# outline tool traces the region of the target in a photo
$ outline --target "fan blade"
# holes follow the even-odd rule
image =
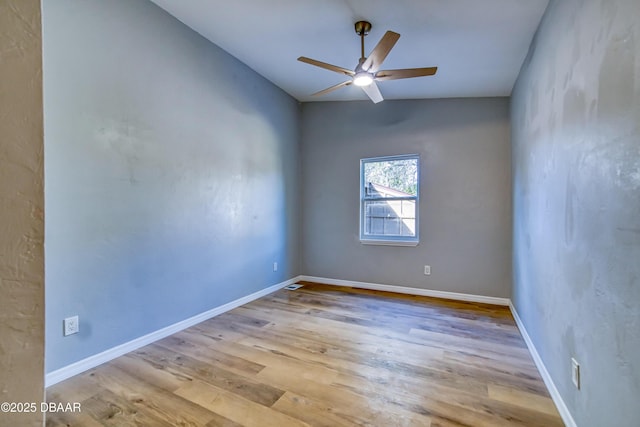
[[[429,67],[427,68],[399,69],[397,70],[382,70],[376,73],[375,80],[379,81],[401,79],[435,75],[437,71],[437,67]]]
[[[323,95],[345,86],[352,84],[351,80],[347,81],[345,81],[320,91],[313,94],[310,96],[316,96]]]
[[[369,72],[376,72],[380,67],[382,63],[400,37],[400,34],[388,30],[362,65],[362,69]]]
[[[374,103],[378,103],[384,100],[375,82],[373,82],[369,85],[365,86],[361,86],[363,90],[367,95]]]
[[[355,72],[344,68],[305,57],[299,57],[298,60],[299,61],[322,68],[342,74],[350,76],[354,76]]]

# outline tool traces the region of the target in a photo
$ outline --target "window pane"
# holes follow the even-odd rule
[[[375,244],[387,244],[414,245],[418,243],[418,212],[419,184],[418,180],[419,170],[419,155],[400,155],[396,156],[365,159],[361,159],[361,186],[360,237],[362,242],[377,242]]]
[[[416,208],[414,200],[394,200],[392,201],[364,201],[364,235],[369,236],[375,235],[382,236],[396,236],[415,237],[415,220]]]
[[[417,159],[408,159],[381,161],[372,161],[364,164],[364,179],[363,184],[365,187],[364,192],[365,196],[384,197],[394,197],[417,196],[417,187],[418,183],[417,172],[418,166]]]

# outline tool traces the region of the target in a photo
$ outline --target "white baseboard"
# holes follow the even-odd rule
[[[248,303],[280,289],[291,284],[298,282],[301,276],[297,276],[284,282],[279,283],[246,296],[194,316],[112,348],[61,368],[46,374],[45,379],[45,388],[50,386],[128,353],[192,326],[240,306]]]
[[[361,282],[327,278],[310,276],[299,276],[299,280],[332,285],[358,288],[391,292],[455,300],[482,303],[506,306],[510,306],[510,300],[507,298],[493,297],[469,294],[425,289],[373,283]]]
[[[517,325],[524,339],[541,376],[564,422],[567,427],[577,427],[577,425],[561,396],[540,356],[514,306],[510,301],[509,307]]]

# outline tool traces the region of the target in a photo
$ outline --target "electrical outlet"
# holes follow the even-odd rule
[[[273,270],[274,272],[278,271],[278,264],[277,262],[273,262]]]
[[[431,273],[431,267],[429,265],[425,265],[424,268],[424,275],[430,275]]]
[[[577,362],[575,358],[571,358],[572,376],[572,381],[576,388],[580,390],[580,366],[578,362]]]
[[[63,335],[66,336],[78,333],[79,331],[79,317],[78,315],[67,318],[65,318],[63,322]]]

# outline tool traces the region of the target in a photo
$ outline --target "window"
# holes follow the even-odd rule
[[[419,155],[405,155],[398,156],[362,159],[360,163],[360,239],[362,243],[396,245],[418,245],[419,166]]]

